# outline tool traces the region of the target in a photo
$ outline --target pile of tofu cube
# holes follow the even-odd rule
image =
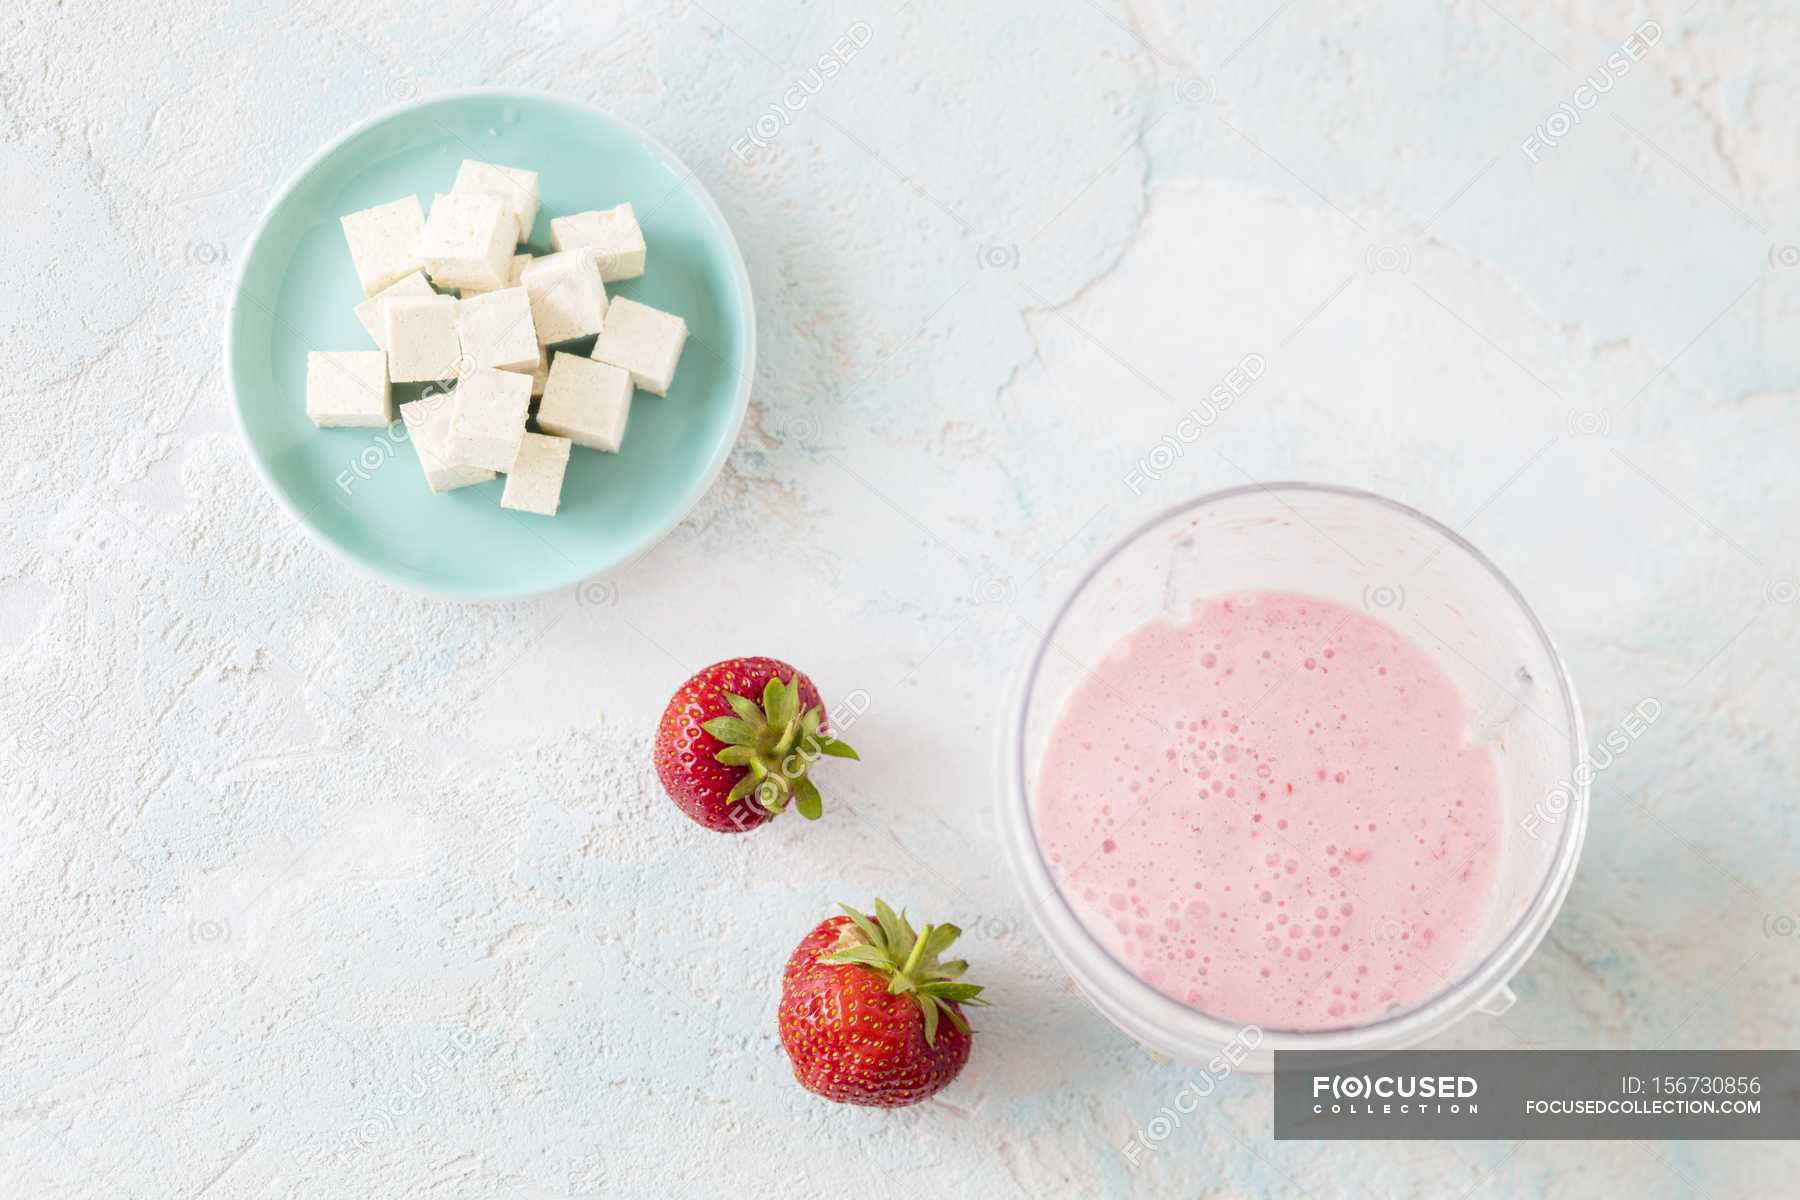
[[[644,275],[647,249],[631,203],[551,219],[552,254],[539,257],[517,251],[529,238],[540,209],[537,172],[464,160],[449,193],[436,195],[427,218],[416,195],[343,216],[340,220],[365,298],[354,311],[378,350],[309,353],[306,410],[317,427],[386,426],[395,418],[392,383],[429,383],[421,398],[401,405],[401,417],[433,494],[507,475],[501,505],[523,512],[554,516],[573,446],[617,454],[623,442],[635,388],[666,397],[688,335],[684,319],[621,296],[607,297],[606,285]],[[587,355],[568,344],[594,338]]]

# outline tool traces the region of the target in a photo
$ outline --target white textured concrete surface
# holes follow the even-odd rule
[[[4,525],[0,527],[6,830],[0,841],[0,1194],[25,1197],[1001,1196],[1762,1197],[1791,1190],[1800,1159],[1792,1144],[1273,1143],[1266,1082],[1239,1076],[1133,1169],[1119,1150],[1186,1082],[1107,1028],[1065,984],[998,869],[989,809],[991,743],[1005,683],[1049,601],[1106,541],[1183,495],[1253,479],[1308,477],[1376,488],[1462,527],[1515,578],[1562,641],[1596,730],[1653,696],[1666,714],[1599,782],[1588,852],[1567,907],[1503,1019],[1472,1019],[1446,1045],[1769,1047],[1796,1039],[1800,512],[1800,11],[1776,3],[1590,0],[1043,0],[936,7],[888,0],[449,1],[431,6],[25,0],[0,16]],[[545,88],[601,103],[652,130],[695,167],[738,231],[758,295],[762,335],[752,417],[721,484],[671,539],[620,577],[534,602],[470,608],[392,593],[311,545],[262,492],[230,427],[217,351],[232,266],[268,196],[319,143],[397,98],[483,83]],[[896,1114],[834,1108],[793,1085],[774,1030],[780,963],[831,903],[879,894],[969,928],[967,953],[994,994],[968,1071],[938,1102]],[[683,822],[654,786],[646,743],[664,698],[689,670],[737,652],[789,657],[833,696],[866,690],[860,766],[830,771],[827,819],[727,840]],[[1124,482],[1187,408],[1249,352],[1269,371],[1157,480]],[[863,21],[868,47],[746,160],[731,147],[833,41]],[[1661,41],[1534,163],[1520,146],[1647,19]],[[767,599],[725,612],[753,579]]]

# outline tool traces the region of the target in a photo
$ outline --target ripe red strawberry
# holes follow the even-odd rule
[[[972,1036],[959,1006],[985,1006],[980,986],[957,981],[967,968],[965,961],[939,962],[939,957],[961,934],[956,925],[928,925],[918,932],[878,898],[873,919],[842,905],[846,915],[825,920],[803,939],[786,964],[779,1010],[779,1034],[802,1087],[835,1102],[890,1108],[917,1103],[937,1093],[957,1076],[969,1057]]]
[[[758,657],[726,660],[706,668],[687,680],[669,701],[658,727],[653,758],[659,780],[675,804],[694,821],[717,832],[745,832],[769,820],[792,801],[806,819],[819,818],[822,797],[806,773],[820,756],[859,758],[848,745],[829,736],[818,691],[806,676],[780,660]],[[747,697],[760,697],[761,708]]]

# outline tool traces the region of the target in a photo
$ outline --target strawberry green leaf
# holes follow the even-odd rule
[[[884,944],[883,936],[876,924],[863,914],[845,905],[839,904],[842,910],[870,943],[879,946]]]
[[[930,927],[930,933],[924,951],[926,959],[933,962],[961,936],[961,929],[955,925],[947,923]]]
[[[792,781],[796,799],[796,808],[806,820],[818,820],[822,813],[822,798],[816,786],[802,774]]]
[[[821,961],[836,964],[858,964],[879,969],[888,966],[890,961],[885,953],[873,946],[864,944],[851,946],[822,957]]]
[[[923,994],[933,996],[959,1003],[980,1004],[984,1005],[988,1002],[979,1000],[979,994],[983,990],[981,986],[967,983],[944,981],[921,984],[918,989]]]
[[[763,720],[763,713],[752,701],[742,696],[726,691],[723,696],[739,718],[748,723],[755,725]]]
[[[738,744],[753,745],[757,740],[757,730],[748,722],[734,717],[718,717],[703,723],[701,728],[716,739],[729,744]]]
[[[915,936],[907,923],[890,908],[883,900],[877,899],[875,903],[877,921],[881,927],[886,940],[886,944],[890,952],[897,955],[909,952]]]
[[[722,764],[738,766],[748,766],[755,757],[754,750],[749,746],[733,744],[727,746],[715,755],[715,760]]]
[[[820,743],[821,752],[828,756],[851,759],[861,761],[858,753],[843,741],[831,738],[821,738]]]
[[[787,690],[785,684],[777,677],[772,676],[765,684],[762,700],[762,705],[766,721],[770,727],[778,729],[786,723],[781,714],[782,708],[786,701]]]
[[[928,1046],[934,1045],[938,1026],[939,1006],[929,998],[921,996],[920,1001],[921,1012],[923,1016],[924,1034]]]
[[[760,805],[772,812],[780,812],[785,808],[789,797],[787,791],[782,785],[778,777],[771,776],[761,781],[757,786],[757,800]]]
[[[756,781],[754,776],[750,774],[744,774],[731,789],[727,797],[727,804],[740,802],[746,797],[755,785]]]

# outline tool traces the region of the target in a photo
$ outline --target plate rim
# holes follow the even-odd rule
[[[733,228],[698,175],[677,153],[639,124],[588,101],[540,89],[477,86],[417,97],[382,109],[330,138],[297,167],[271,195],[246,242],[235,271],[223,330],[222,365],[232,417],[242,447],[264,489],[311,540],[358,573],[415,594],[470,603],[501,602],[552,594],[602,576],[644,556],[675,531],[712,489],[741,436],[755,375],[757,343],[755,299],[745,261]],[[250,436],[232,359],[244,307],[245,275],[276,213],[323,161],[358,135],[412,111],[475,96],[555,104],[622,127],[646,143],[687,180],[705,212],[723,229],[728,260],[741,303],[744,343],[743,364],[738,373],[728,436],[721,437],[706,467],[670,518],[628,546],[613,562],[545,585],[485,586],[464,589],[438,586],[403,576],[356,556],[322,531],[282,492]]]

